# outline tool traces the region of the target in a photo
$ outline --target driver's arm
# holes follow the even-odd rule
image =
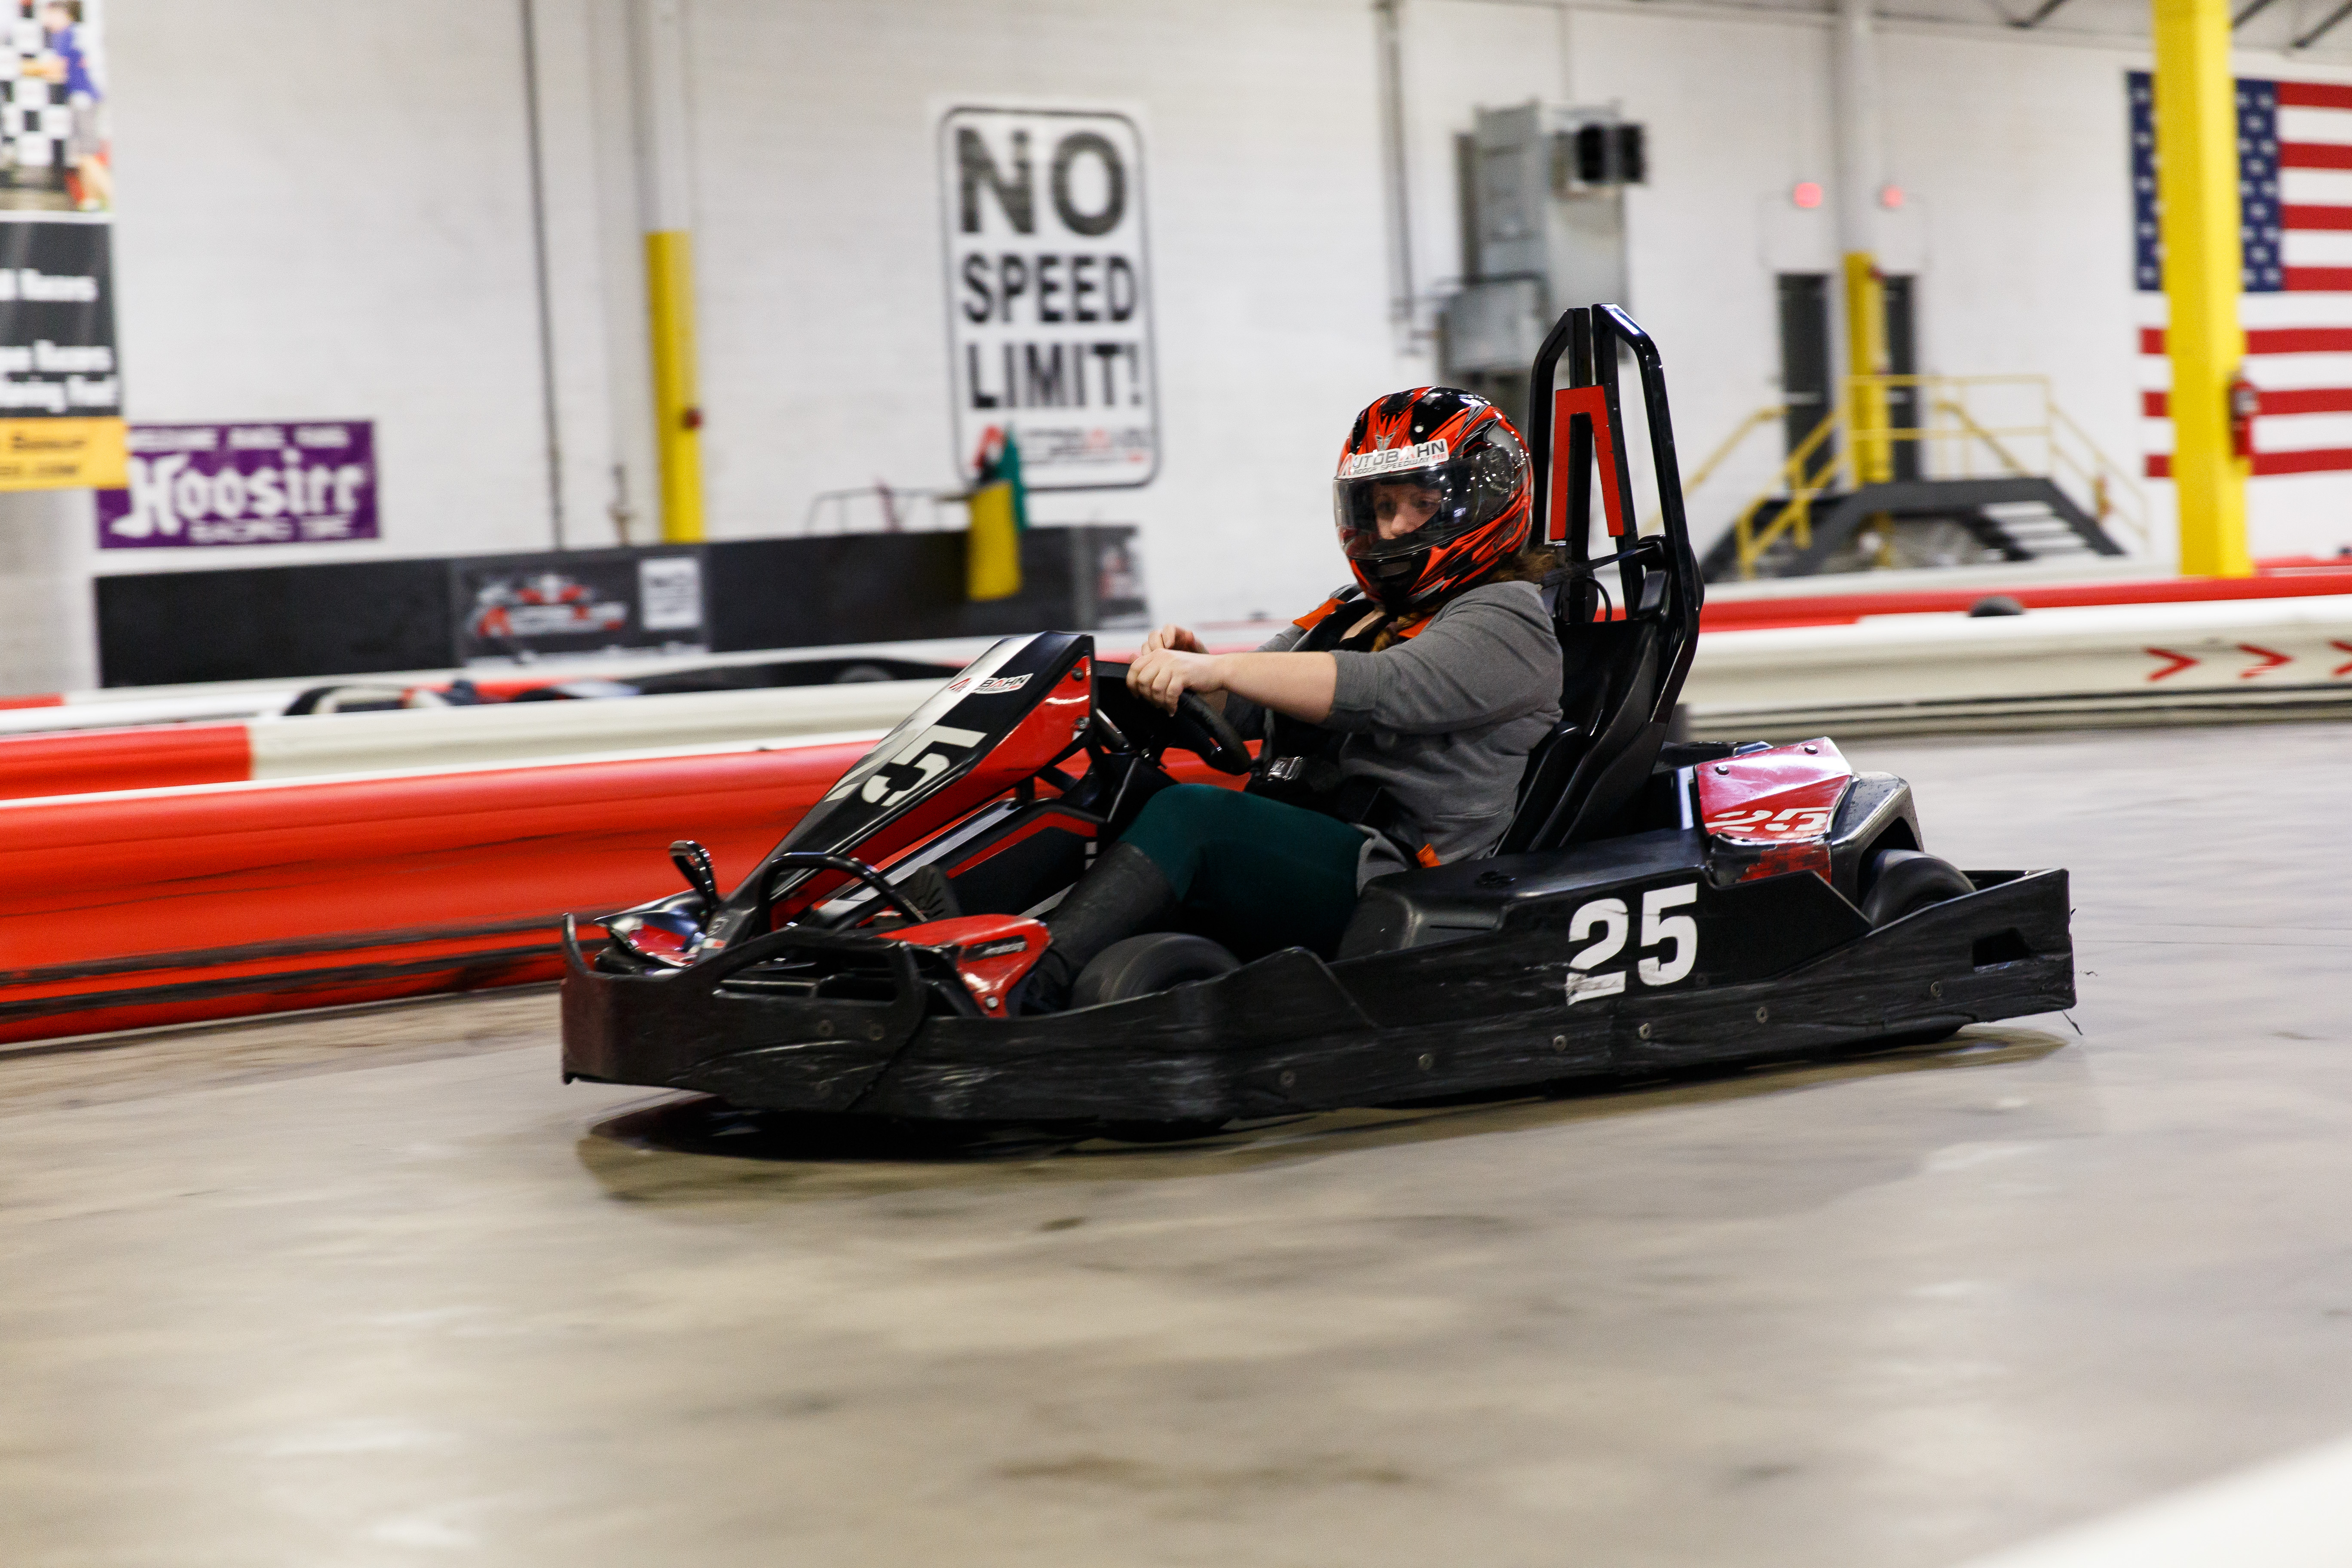
[[[1257,705],[1307,722],[1319,722],[1330,713],[1337,688],[1338,666],[1332,654],[1319,652],[1259,651],[1212,655],[1164,646],[1143,649],[1129,667],[1129,684],[1140,697],[1171,712],[1188,689],[1214,703],[1220,694],[1230,693]]]
[[[1336,693],[1338,668],[1334,656],[1327,652],[1250,652],[1215,656],[1216,669],[1212,676],[1219,688],[1290,718],[1318,724],[1330,715]]]
[[[1136,661],[1145,668],[1130,670],[1129,684],[1141,697],[1171,710],[1183,689],[1194,690],[1210,708],[1226,716],[1244,735],[1256,735],[1260,727],[1259,708],[1267,708],[1313,723],[1328,711],[1334,697],[1336,675],[1301,689],[1297,686],[1298,667],[1283,668],[1281,659],[1319,658],[1327,666],[1333,663],[1328,655],[1291,656],[1289,649],[1306,634],[1297,625],[1285,626],[1249,654],[1211,656],[1195,633],[1172,623],[1154,630],[1143,641]],[[1264,677],[1244,678],[1244,684],[1230,685],[1222,670],[1225,658],[1251,658],[1277,655],[1277,662],[1270,668],[1275,685],[1259,694]],[[1151,656],[1169,652],[1199,656],[1197,659],[1165,662]],[[1240,697],[1240,703],[1229,703],[1229,697]]]

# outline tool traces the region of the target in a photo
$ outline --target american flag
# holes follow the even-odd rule
[[[2352,84],[2241,79],[2236,88],[2243,272],[2241,319],[2248,335],[2245,374],[2260,393],[2252,471],[2256,477],[2352,470]],[[2151,77],[2137,71],[2128,75],[2137,289],[2140,291],[2139,338],[2149,478],[2168,478],[2171,430],[2168,416],[2161,265]]]

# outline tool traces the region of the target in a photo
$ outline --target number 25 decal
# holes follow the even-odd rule
[[[1789,807],[1775,813],[1768,807],[1728,810],[1706,820],[1705,826],[1710,832],[1750,836],[1768,834],[1801,837],[1819,837],[1828,831],[1834,812],[1829,807]]]
[[[863,776],[853,770],[824,798],[830,803],[856,790],[861,801],[887,809],[922,787],[987,738],[980,731],[936,724],[924,729],[888,759]],[[889,770],[913,769],[914,777],[902,783],[903,771],[895,777]]]
[[[1571,957],[1566,982],[1566,1002],[1570,1006],[1582,1000],[1622,994],[1627,982],[1624,969],[1601,971],[1600,966],[1623,952],[1632,925],[1626,901],[1613,897],[1591,900],[1579,908],[1570,922],[1570,940],[1580,943],[1599,937]],[[1697,927],[1692,916],[1665,912],[1696,902],[1696,883],[1647,890],[1641,897],[1640,948],[1667,948],[1672,955],[1642,956],[1633,969],[1644,985],[1664,986],[1681,981],[1694,970],[1697,954]]]

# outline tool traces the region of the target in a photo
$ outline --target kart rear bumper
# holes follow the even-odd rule
[[[728,985],[733,954],[661,976],[599,973],[569,939],[562,1002],[565,1077],[707,1092],[749,1107],[960,1121],[1208,1121],[1535,1088],[1551,1082],[1816,1054],[2064,1008],[2075,999],[2065,872],[1972,872],[1979,889],[1846,942],[1766,981],[1529,1006],[1525,976],[1561,966],[1556,935],[1507,930],[1437,951],[1495,974],[1495,984],[1460,984],[1458,1012],[1442,1021],[1390,1019],[1370,976],[1399,954],[1328,963],[1299,949],[1274,954],[1222,977],[1128,1002],[1037,1017],[994,1019],[943,1015],[911,956],[897,963],[898,993],[887,1002],[764,994]]]

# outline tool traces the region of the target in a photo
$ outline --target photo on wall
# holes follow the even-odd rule
[[[100,0],[0,0],[0,490],[117,487],[124,483],[125,436],[116,342],[111,258],[112,180]]]

